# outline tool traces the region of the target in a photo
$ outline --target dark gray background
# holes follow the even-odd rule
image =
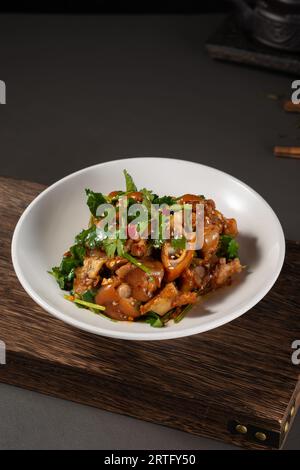
[[[225,63],[213,62],[205,53],[204,42],[222,20],[221,15],[183,16],[126,16],[2,15],[0,19],[0,78],[7,84],[7,104],[0,107],[0,143],[1,175],[27,179],[49,184],[73,171],[95,163],[131,156],[165,156],[201,162],[228,172],[252,186],[270,203],[280,218],[287,238],[300,239],[299,190],[300,161],[276,159],[271,152],[275,144],[300,145],[300,116],[284,114],[278,102],[267,98],[269,94],[290,96],[292,77]],[[218,449],[232,447],[158,426],[7,386],[0,385],[0,448],[151,448],[190,449],[203,448]],[[286,448],[300,448],[300,421],[299,415],[289,437]]]

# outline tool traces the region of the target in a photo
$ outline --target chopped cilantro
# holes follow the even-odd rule
[[[87,197],[87,204],[89,208],[92,215],[95,216],[97,215],[97,208],[102,204],[108,203],[105,197],[102,193],[96,193],[89,189],[85,190]]]
[[[171,240],[171,243],[172,247],[179,250],[182,249],[182,250],[186,248],[186,238],[184,237],[180,238],[175,238]]]
[[[75,244],[77,245],[73,245],[70,249],[70,252],[73,258],[77,259],[81,262],[83,263],[84,257],[86,253],[86,247],[80,244]]]
[[[91,249],[93,249],[100,246],[103,239],[105,235],[99,231],[95,225],[93,225],[86,230],[82,230],[75,238],[75,243],[78,245],[82,245],[87,247]]]
[[[239,246],[237,242],[232,236],[228,235],[221,235],[220,238],[219,247],[217,252],[217,256],[220,257],[224,257],[227,259],[233,259],[237,257],[238,257],[238,252]]]
[[[164,326],[164,324],[161,318],[157,313],[153,311],[149,311],[144,315],[138,318],[138,320],[143,321],[149,324],[153,327],[158,328],[160,328]]]
[[[154,196],[152,203],[154,204],[158,204],[160,205],[165,204],[171,206],[177,203],[177,199],[171,196],[161,196],[163,197],[156,196],[155,198]]]
[[[118,235],[116,232],[116,238],[107,238],[102,241],[102,246],[105,251],[107,256],[111,258],[115,256],[116,252],[118,256],[122,256],[124,251],[124,241],[118,238],[117,239]]]
[[[97,291],[92,289],[88,289],[83,295],[82,293],[81,299],[86,302],[93,303],[94,303],[95,299],[95,296]]]

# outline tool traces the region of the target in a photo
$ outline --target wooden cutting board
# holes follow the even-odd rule
[[[290,427],[299,404],[299,381],[300,365],[293,365],[291,359],[292,351],[291,344],[296,339],[300,340],[300,307],[299,303],[300,259],[300,243],[288,242],[285,265],[279,279],[269,294],[253,309],[233,322],[209,332],[180,339],[155,342],[139,342],[119,340],[96,336],[80,331],[52,317],[32,301],[18,282],[11,263],[10,246],[13,231],[20,214],[33,198],[45,188],[41,185],[24,181],[0,178],[0,215],[1,219],[0,238],[1,242],[0,289],[1,312],[0,317],[0,339],[6,343],[8,364],[0,366],[0,381],[81,403],[179,429],[196,435],[214,438],[250,448],[281,448]]]

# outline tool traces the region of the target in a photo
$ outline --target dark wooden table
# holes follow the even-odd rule
[[[209,164],[241,178],[264,196],[280,217],[287,238],[300,239],[298,200],[299,161],[274,160],[271,149],[276,144],[294,144],[299,142],[298,116],[285,116],[277,102],[266,98],[270,94],[289,94],[291,78],[245,67],[212,62],[204,52],[204,43],[222,18],[217,16],[195,17],[166,16],[158,17],[115,17],[11,16],[0,16],[0,33],[1,79],[7,82],[7,104],[0,107],[1,174],[48,184],[75,170],[94,163],[124,156],[173,156]],[[0,385],[0,448],[116,448],[178,448],[230,448],[219,443],[68,402]],[[299,448],[300,423],[298,418],[286,444],[286,448]]]

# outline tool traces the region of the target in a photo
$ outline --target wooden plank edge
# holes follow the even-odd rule
[[[270,69],[285,73],[300,73],[300,63],[295,61],[291,61],[287,64],[283,59],[266,55],[262,53],[254,52],[242,49],[238,49],[230,46],[223,46],[207,42],[205,47],[209,55],[212,59],[223,61],[228,61],[234,63],[256,67],[264,69]]]
[[[47,395],[98,408],[111,412],[135,418],[187,432],[194,435],[213,439],[251,449],[281,449],[288,432],[283,436],[279,422],[277,430],[265,430],[262,423],[252,421],[249,426],[247,415],[237,410],[228,411],[229,418],[224,415],[224,410],[214,405],[214,409],[210,406],[209,397],[205,412],[197,417],[196,400],[177,399],[176,404],[164,393],[154,396],[153,391],[143,389],[143,393],[138,389],[133,390],[130,386],[98,377],[76,371],[70,368],[60,368],[40,360],[26,359],[18,354],[9,353],[6,366],[1,366],[0,382],[12,385]],[[250,428],[252,433],[250,437],[237,433],[232,427],[232,423],[246,423]],[[266,432],[271,438],[262,443],[253,436],[257,432]],[[156,408],[161,399],[161,407]],[[151,406],[155,400],[155,407]]]

